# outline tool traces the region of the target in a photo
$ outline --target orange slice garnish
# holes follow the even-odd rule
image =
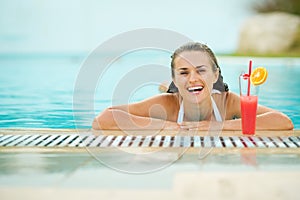
[[[266,69],[267,68],[261,67],[257,67],[259,68],[255,68],[251,74],[250,79],[251,83],[254,85],[259,85],[263,84],[266,80],[268,75],[268,73]]]

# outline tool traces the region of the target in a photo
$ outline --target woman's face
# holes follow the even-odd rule
[[[178,89],[180,94],[184,100],[193,103],[200,103],[204,98],[210,97],[213,85],[218,79],[219,71],[214,72],[212,68],[212,62],[207,54],[203,52],[197,51],[187,51],[183,52],[176,57],[174,61],[174,75],[173,80]]]

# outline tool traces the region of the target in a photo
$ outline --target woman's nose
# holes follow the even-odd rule
[[[197,80],[201,79],[200,75],[196,72],[193,71],[190,73],[189,82],[193,83],[199,81]]]

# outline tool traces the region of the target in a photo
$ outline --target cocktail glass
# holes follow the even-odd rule
[[[241,117],[242,133],[246,135],[253,135],[255,134],[256,126],[256,119],[258,100],[258,93],[259,89],[258,86],[254,86],[250,84],[249,75],[244,73],[242,73],[239,77],[240,100],[241,112]]]

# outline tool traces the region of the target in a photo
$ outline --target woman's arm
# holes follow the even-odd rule
[[[259,104],[257,109],[256,126],[256,130],[292,130],[294,127],[292,122],[288,116],[280,112],[264,106],[260,105]],[[240,115],[241,117],[240,101],[240,97],[237,95],[233,93],[229,93],[228,97],[227,108],[227,117],[226,115],[227,120],[225,120],[223,128],[225,130],[241,130],[241,122]],[[236,119],[232,120],[233,116],[236,116],[240,119]]]
[[[292,121],[285,115],[279,112],[275,111],[269,111],[267,112],[262,114],[258,114],[256,118],[256,130],[292,130],[294,127]],[[240,119],[229,120],[225,120],[223,126],[223,130],[241,130],[241,119],[239,118]]]
[[[98,130],[102,129],[103,130],[107,129],[114,130],[135,130],[144,129],[142,130],[149,129],[160,129],[158,130],[165,129],[178,129],[179,127],[177,123],[160,119],[148,117],[133,115],[129,113],[119,109],[115,108],[108,108],[95,118],[93,122],[92,127],[93,129]]]
[[[256,130],[292,130],[294,126],[293,125],[292,121],[285,115],[284,114],[277,111],[267,111],[267,112],[260,114],[257,115],[256,120]],[[201,121],[199,122],[183,122],[180,126],[181,128],[186,129],[208,130],[211,128],[213,131],[214,127],[215,129],[230,130],[240,130],[242,129],[241,124],[241,118],[237,118],[239,119],[232,119],[230,120],[228,119],[222,122]]]
[[[226,109],[226,113],[225,120],[222,122],[203,121],[197,122],[183,122],[180,127],[187,129],[207,130],[215,128],[225,130],[242,130],[241,123],[241,116],[240,101],[240,97],[233,93],[229,92],[227,98]],[[256,130],[292,130],[294,127],[292,122],[288,116],[280,112],[264,106],[258,105],[257,111],[256,122]]]
[[[119,106],[115,106],[111,108],[106,109],[97,116],[93,121],[92,128],[96,130],[102,129],[125,130],[148,129],[179,129],[177,123],[173,122],[170,117],[170,112],[168,106],[172,103],[172,99],[174,99],[174,95],[166,94],[162,94],[156,96],[137,103],[126,105]]]

